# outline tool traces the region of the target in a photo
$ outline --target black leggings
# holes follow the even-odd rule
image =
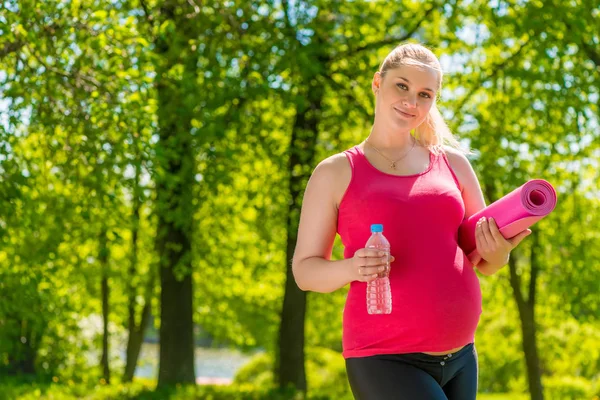
[[[471,343],[457,352],[440,356],[435,356],[419,353],[384,355],[346,359],[346,367],[349,381],[355,400],[476,400],[478,381],[478,361],[475,346]]]

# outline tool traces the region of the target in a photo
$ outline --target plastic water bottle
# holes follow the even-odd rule
[[[378,274],[377,278],[367,284],[367,292],[366,296],[367,304],[367,310],[369,314],[390,314],[392,310],[392,298],[389,278],[390,266],[390,244],[383,234],[383,225],[374,223],[371,227],[371,235],[365,246],[367,248],[374,248],[387,253],[386,269]]]

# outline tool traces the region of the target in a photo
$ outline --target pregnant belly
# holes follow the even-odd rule
[[[478,279],[473,270],[456,277],[429,278],[417,280],[392,279],[392,314],[386,315],[370,316],[366,310],[366,285],[358,282],[353,283],[348,296],[344,313],[344,349],[350,349],[396,349],[400,352],[420,351],[434,355],[445,354],[459,350],[471,340],[475,332],[481,312],[481,296]]]

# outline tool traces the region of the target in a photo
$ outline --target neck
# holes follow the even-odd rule
[[[397,151],[401,151],[409,148],[413,146],[414,139],[411,135],[409,131],[392,130],[388,128],[382,128],[374,124],[367,139],[370,144],[382,150]]]

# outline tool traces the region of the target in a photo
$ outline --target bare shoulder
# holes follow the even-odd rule
[[[332,169],[343,169],[346,167],[350,168],[346,155],[342,152],[331,155],[328,157],[321,161],[317,167]]]
[[[445,153],[451,168],[457,177],[459,181],[461,191],[463,190],[465,183],[469,181],[472,177],[474,173],[473,169],[468,159],[464,153],[457,149],[449,146],[444,146],[443,150]]]
[[[466,219],[486,206],[480,185],[477,177],[466,155],[460,151],[454,148],[445,146],[444,150],[449,163],[459,182],[462,195],[465,205],[465,217]]]
[[[444,151],[447,157],[449,162],[451,163],[453,168],[456,166],[458,168],[464,168],[466,167],[470,169],[471,167],[470,163],[468,159],[464,153],[457,149],[453,147],[449,146],[444,146]]]
[[[314,170],[310,180],[317,180],[322,188],[327,188],[332,197],[332,199],[336,206],[339,206],[341,200],[351,180],[352,173],[350,164],[346,156],[343,152],[332,155],[321,161]]]

